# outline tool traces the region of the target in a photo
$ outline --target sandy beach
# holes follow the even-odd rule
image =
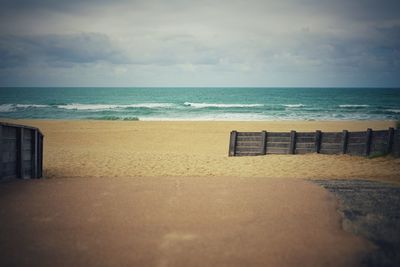
[[[378,247],[370,240],[342,229],[343,217],[339,211],[339,200],[325,189],[307,180],[312,179],[367,179],[400,182],[400,159],[389,157],[368,158],[344,155],[270,155],[254,157],[227,157],[230,130],[247,131],[313,131],[317,130],[330,131],[360,131],[370,128],[378,130],[394,126],[394,121],[288,122],[209,122],[95,121],[7,120],[11,122],[39,127],[45,136],[44,179],[4,183],[0,188],[0,204],[4,207],[0,224],[0,263],[7,265],[29,266],[35,264],[42,266],[197,266],[201,265],[210,266],[295,266],[299,264],[306,266],[357,266]]]
[[[341,229],[341,216],[336,212],[337,202],[333,196],[317,185],[298,179],[241,179],[234,177],[215,178],[185,177],[148,177],[144,179],[125,178],[63,179],[43,179],[4,184],[0,187],[0,202],[2,206],[0,226],[0,265],[5,266],[148,266],[153,267],[182,266],[357,266],[365,254],[375,248],[369,242]]]
[[[363,131],[369,128],[377,130],[393,127],[395,123],[391,121],[286,121],[260,122],[229,122],[163,121],[159,122],[147,121],[103,121],[13,120],[12,122],[39,127],[45,136],[44,173],[46,178],[75,177],[176,177],[182,176],[199,177],[261,177],[319,179],[336,178],[353,178],[376,179],[400,182],[400,159],[394,159],[390,157],[368,158],[343,155],[321,155],[317,154],[299,155],[272,155],[253,157],[228,157],[229,135],[231,130],[246,131],[294,131],[341,131],[345,129],[352,131]]]

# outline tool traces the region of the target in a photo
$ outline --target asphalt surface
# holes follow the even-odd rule
[[[364,237],[373,242],[378,248],[363,258],[363,266],[400,266],[400,186],[395,184],[366,180],[314,180],[313,182],[317,183],[336,195],[340,202],[340,211],[343,215],[343,227],[345,230]]]

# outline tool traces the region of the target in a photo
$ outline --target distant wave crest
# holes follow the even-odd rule
[[[369,105],[363,104],[343,104],[338,106],[341,108],[365,108],[369,107]]]
[[[1,105],[0,106],[0,112],[10,112],[15,110],[15,106],[11,104],[3,104]]]
[[[14,111],[17,109],[37,108],[45,108],[50,107],[49,105],[37,104],[3,104],[1,105],[0,106],[0,112],[9,112]]]
[[[301,104],[284,104],[283,106],[287,108],[299,108],[304,107],[307,105]]]
[[[58,105],[57,107],[62,109],[75,110],[106,110],[117,109],[138,108],[169,108],[174,106],[174,104],[168,103],[149,103],[127,104],[88,104],[72,103],[74,104]]]
[[[265,105],[261,104],[231,104],[213,103],[199,103],[185,102],[184,105],[189,107],[198,108],[242,108],[257,107],[261,107]]]

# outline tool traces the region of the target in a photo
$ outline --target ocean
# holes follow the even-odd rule
[[[170,88],[97,88],[93,87],[55,88],[38,88],[0,88],[0,118],[51,119],[82,119],[105,120],[217,120],[225,121],[232,120],[378,120],[400,120],[400,88]]]

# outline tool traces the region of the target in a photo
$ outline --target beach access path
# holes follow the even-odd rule
[[[68,178],[16,181],[0,184],[0,266],[220,266],[357,266],[363,258],[374,246],[367,240],[342,230],[342,216],[337,212],[338,202],[334,195],[315,183],[299,179],[290,179],[215,177],[137,177],[133,178]]]

